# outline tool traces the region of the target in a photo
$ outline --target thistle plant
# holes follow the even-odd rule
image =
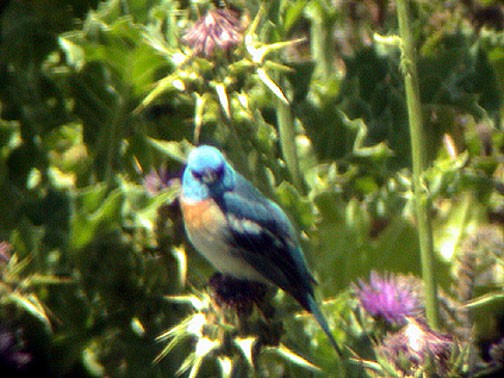
[[[300,40],[283,41],[272,43],[261,41],[257,31],[264,21],[268,6],[263,4],[248,27],[238,12],[225,7],[210,10],[186,30],[182,40],[188,49],[174,49],[161,39],[149,39],[149,43],[168,59],[172,60],[179,69],[158,82],[155,89],[148,94],[137,109],[137,113],[152,105],[164,95],[174,91],[183,91],[192,95],[194,100],[194,128],[193,141],[198,142],[200,138],[203,124],[213,123],[219,126],[225,125],[228,143],[237,151],[236,157],[245,171],[250,170],[250,165],[242,160],[245,153],[251,149],[260,147],[266,156],[272,156],[274,152],[272,141],[265,140],[261,135],[270,135],[281,140],[282,152],[292,179],[298,188],[302,188],[297,159],[297,153],[294,147],[294,127],[291,119],[284,128],[289,102],[281,86],[274,78],[278,72],[288,72],[292,70],[278,62],[275,53],[295,44]],[[278,134],[271,126],[267,124],[257,110],[256,105],[244,91],[251,90],[267,90],[274,100],[279,102],[279,108],[288,107],[278,114],[279,125]]]
[[[283,360],[311,372],[320,370],[315,365],[280,342],[280,320],[276,317],[265,297],[267,293],[266,286],[259,283],[247,282],[216,274],[210,281],[210,291],[202,291],[186,296],[167,297],[167,300],[188,305],[192,308],[189,315],[175,326],[157,337],[158,342],[167,343],[155,361],[160,361],[187,338],[192,341],[194,348],[180,365],[178,375],[188,371],[190,377],[196,377],[205,365],[206,372],[212,367],[216,369],[214,376],[228,377],[249,372],[256,374],[274,374],[270,366],[261,362],[260,356],[267,356],[278,361]]]
[[[391,325],[397,325],[401,326],[406,324],[407,317],[421,317],[424,311],[421,299],[422,295],[421,288],[421,282],[411,276],[405,276],[389,274],[380,275],[375,271],[370,273],[369,284],[360,279],[354,289],[363,309],[373,317],[384,320]]]
[[[0,253],[3,261],[0,262],[1,273],[0,276],[0,292],[1,296],[0,303],[6,306],[12,306],[21,310],[39,320],[47,332],[51,332],[51,321],[44,305],[37,292],[38,287],[50,284],[57,285],[66,284],[70,280],[49,275],[41,275],[30,272],[31,259],[27,258],[20,260],[18,254],[14,252],[13,247],[10,243],[1,241],[0,244]],[[9,332],[6,331],[6,340],[11,340],[9,336]],[[12,345],[6,341],[6,348],[9,349]]]
[[[423,373],[432,374],[437,374],[440,376],[447,376],[451,363],[454,359],[452,355],[456,350],[456,346],[451,336],[437,332],[429,328],[427,324],[423,321],[408,317],[405,317],[406,324],[402,329],[395,333],[388,334],[376,348],[378,359],[388,372],[394,376],[400,377],[411,376],[417,376]]]
[[[342,363],[350,377],[435,375],[450,376],[502,376],[503,346],[501,328],[503,273],[502,255],[504,119],[502,14],[500,1],[272,0],[149,0],[74,0],[61,7],[61,1],[10,1],[0,6],[0,241],[0,362],[16,373],[35,367],[39,376],[171,376],[279,377],[334,376],[339,372],[327,340],[312,318],[281,292],[264,292],[264,287],[229,281],[217,275],[195,252],[185,238],[177,197],[187,152],[196,145],[209,144],[218,147],[235,168],[290,215],[314,278],[316,302],[321,303],[331,332],[343,351]]]
[[[43,294],[39,289],[44,286],[63,287],[69,283],[70,279],[55,276],[32,273],[33,262],[30,258],[20,259],[18,253],[12,244],[4,241],[0,241],[0,369],[5,375],[20,376],[28,376],[34,374],[40,364],[39,357],[34,355],[33,350],[36,349],[33,330],[37,330],[41,334],[47,337],[53,333],[53,320],[50,316],[50,311],[42,300]],[[25,324],[31,324],[32,329],[28,328]],[[32,323],[25,323],[27,318]]]
[[[423,295],[421,280],[411,276],[396,275],[388,273],[381,275],[374,271],[370,273],[369,284],[360,279],[354,287],[355,293],[363,310],[370,316],[384,323],[386,332],[375,332],[380,330],[374,325],[375,334],[369,335],[372,339],[373,350],[376,356],[376,362],[359,359],[368,369],[371,375],[400,377],[409,376],[417,376],[423,374],[437,374],[443,376],[447,374],[459,374],[463,369],[461,365],[454,362],[462,356],[459,343],[455,337],[449,334],[432,330],[426,322],[425,317],[425,311],[421,299]]]
[[[5,373],[3,374],[18,375],[27,374],[29,366],[32,361],[32,357],[30,353],[25,350],[21,337],[22,330],[15,330],[7,328],[3,325],[0,329],[0,369]]]

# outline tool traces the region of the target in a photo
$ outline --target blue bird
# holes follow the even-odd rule
[[[183,174],[182,193],[180,200],[186,231],[190,240],[198,251],[220,272],[240,279],[276,285],[294,297],[301,306],[312,314],[328,337],[335,350],[340,354],[337,344],[329,329],[327,322],[314,298],[313,286],[316,282],[309,270],[294,228],[286,215],[278,205],[266,198],[248,181],[231,167],[219,150],[210,146],[203,145],[192,150],[188,157],[187,165]]]

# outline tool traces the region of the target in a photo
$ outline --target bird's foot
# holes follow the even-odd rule
[[[254,303],[261,303],[263,300],[268,290],[267,285],[257,282],[242,280],[226,275],[220,273],[216,273],[209,279],[209,285],[212,290],[214,301],[220,306],[234,308],[239,314],[250,315],[253,309]]]

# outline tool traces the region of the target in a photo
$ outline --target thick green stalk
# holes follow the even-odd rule
[[[426,150],[425,146],[426,140],[423,128],[422,113],[416,64],[416,51],[411,31],[408,10],[409,0],[397,0],[397,10],[402,53],[401,64],[404,75],[409,122],[410,136],[412,152],[413,174],[414,194],[421,256],[422,272],[424,284],[426,305],[426,313],[429,324],[433,329],[437,329],[439,324],[437,289],[434,266],[434,258],[432,228],[429,214],[431,209],[428,188],[422,178],[423,172],[427,167]]]
[[[295,129],[294,120],[290,106],[279,100],[277,100],[276,109],[279,132],[280,143],[283,156],[292,179],[295,186],[301,193],[304,193],[304,184],[300,169],[295,138]]]
[[[105,134],[102,142],[100,146],[101,151],[105,157],[105,161],[99,163],[104,165],[104,169],[105,179],[110,189],[114,187],[116,178],[114,171],[114,165],[119,153],[120,148],[122,141],[122,136],[121,127],[124,127],[127,117],[125,99],[127,95],[126,91],[122,91],[119,98],[117,99],[118,103],[113,109],[114,113],[109,123],[103,133]]]
[[[334,70],[333,66],[334,62],[334,47],[332,43],[333,38],[332,33],[332,23],[328,20],[327,9],[324,9],[323,5],[315,2],[312,6],[308,13],[311,20],[311,51],[313,60],[316,65],[316,71],[322,80],[327,80],[334,74]]]

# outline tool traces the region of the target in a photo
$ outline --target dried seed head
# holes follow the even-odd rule
[[[243,29],[241,22],[234,12],[228,9],[215,9],[210,11],[199,19],[192,28],[189,29],[183,38],[184,42],[191,47],[196,55],[202,55],[208,58],[213,56],[216,50],[221,50],[226,52],[233,48],[241,42]]]
[[[453,348],[453,338],[449,335],[440,333],[432,330],[428,326],[424,321],[409,317],[405,317],[406,324],[400,331],[393,333],[389,333],[385,338],[377,350],[378,354],[387,360],[398,370],[407,375],[415,374],[419,369],[423,369],[430,359],[432,368],[438,373],[442,374],[446,372]]]

